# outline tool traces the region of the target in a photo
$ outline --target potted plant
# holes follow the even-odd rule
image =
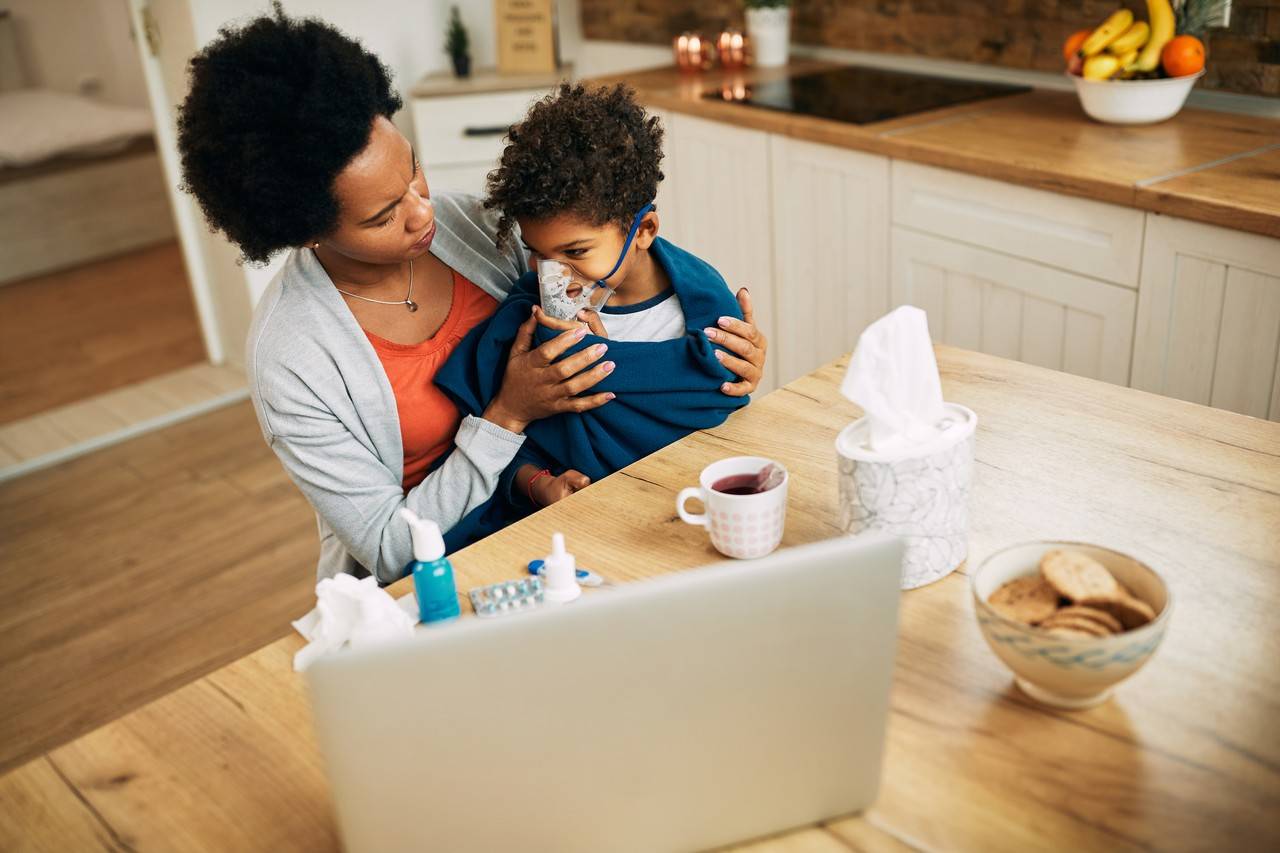
[[[789,44],[790,0],[745,0],[746,26],[749,40],[754,52],[754,64],[759,67],[773,67],[787,65]]]
[[[450,55],[456,76],[460,78],[469,77],[471,58],[469,52],[469,37],[467,31],[462,23],[458,7],[454,4],[451,8],[450,18],[446,37],[445,50]]]

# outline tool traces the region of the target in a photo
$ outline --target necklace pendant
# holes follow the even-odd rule
[[[407,305],[409,312],[416,312],[419,306],[416,302],[407,299],[405,303]]]

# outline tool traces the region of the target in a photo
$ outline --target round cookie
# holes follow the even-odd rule
[[[1062,627],[1056,627],[1048,630],[1049,634],[1056,637],[1071,639],[1094,639],[1095,635],[1074,628]]]
[[[1122,590],[1120,595],[1116,600],[1098,605],[1113,615],[1123,626],[1125,630],[1131,630],[1142,626],[1152,621],[1156,615],[1154,609],[1145,602]]]
[[[991,594],[987,603],[1001,615],[1009,619],[1027,624],[1035,624],[1053,615],[1058,605],[1058,593],[1039,575],[1029,575],[1008,581]]]
[[[1101,609],[1077,605],[1060,608],[1055,617],[1075,617],[1089,620],[1097,623],[1104,627],[1111,633],[1120,634],[1124,629],[1122,624],[1113,614]]]
[[[1060,612],[1041,623],[1040,628],[1050,630],[1062,628],[1077,631],[1099,638],[1112,636],[1112,632],[1100,623],[1090,619],[1082,617],[1062,616]]]
[[[1042,559],[1040,566],[1041,573],[1048,582],[1059,594],[1077,604],[1097,604],[1115,601],[1121,596],[1122,590],[1119,584],[1106,568],[1096,561],[1081,553],[1064,550],[1055,550],[1047,553]]]

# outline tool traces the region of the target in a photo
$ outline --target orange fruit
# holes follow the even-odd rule
[[[1178,77],[1196,74],[1205,67],[1205,49],[1201,40],[1189,35],[1179,35],[1166,44],[1161,53],[1161,63],[1166,73],[1172,77]]]
[[[1092,32],[1092,30],[1085,29],[1072,33],[1066,40],[1063,46],[1063,54],[1064,58],[1068,63],[1078,52],[1080,47]]]

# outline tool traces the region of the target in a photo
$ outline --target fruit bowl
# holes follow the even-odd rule
[[[1137,80],[1092,80],[1071,74],[1066,75],[1075,83],[1076,91],[1085,113],[1097,121],[1112,124],[1147,124],[1167,120],[1179,112],[1195,83],[1204,74],[1203,69],[1195,74],[1161,79]]]

